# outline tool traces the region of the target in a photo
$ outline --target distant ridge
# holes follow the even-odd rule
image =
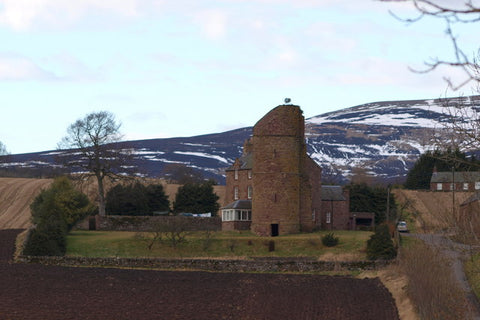
[[[330,176],[341,182],[353,174],[355,168],[360,168],[366,173],[382,181],[402,181],[419,155],[432,147],[430,139],[435,128],[439,128],[449,117],[443,105],[456,106],[460,105],[476,110],[480,109],[480,96],[469,97],[398,101],[383,101],[364,104],[312,117],[306,120],[306,142],[309,155],[323,167],[325,180]],[[224,184],[224,170],[234,162],[235,158],[240,156],[244,141],[250,137],[252,128],[248,127],[225,132],[189,137],[127,141],[118,143],[119,147],[129,146],[134,149],[136,165],[139,173],[149,177],[160,177],[164,166],[171,163],[181,163],[201,171],[208,178],[216,179],[220,184]],[[18,171],[27,170],[34,172],[47,171],[55,168],[54,157],[61,151],[59,150],[5,156],[0,158],[0,170]]]

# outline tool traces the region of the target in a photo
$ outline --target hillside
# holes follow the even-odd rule
[[[30,210],[30,204],[38,193],[43,189],[48,187],[52,181],[51,179],[37,179],[15,178],[0,178],[0,229],[19,229],[28,228],[31,224],[30,219],[31,215]]]
[[[453,196],[451,192],[438,192],[411,190],[397,189],[393,191],[395,195],[397,202],[401,205],[407,201],[411,204],[406,209],[406,211],[410,212],[415,219],[415,226],[418,232],[432,232],[441,230],[446,228],[452,226],[452,216]],[[455,192],[455,212],[458,212],[459,205],[473,194],[470,192]]]
[[[325,181],[336,183],[346,182],[358,168],[381,182],[401,182],[419,155],[432,148],[431,141],[435,130],[442,127],[449,119],[448,107],[461,106],[468,108],[470,114],[475,116],[480,106],[480,95],[471,97],[399,101],[390,101],[369,103],[311,117],[305,120],[305,133],[308,153],[323,169]],[[241,154],[244,141],[251,136],[252,126],[220,133],[189,137],[128,141],[115,144],[116,148],[130,148],[135,156],[133,165],[140,176],[154,178],[162,177],[164,168],[171,163],[182,164],[200,171],[207,178],[213,178],[222,185],[226,181],[224,172]],[[53,150],[34,153],[11,155],[0,157],[0,173],[18,176],[25,174],[36,177],[45,177],[60,169],[55,160],[75,150]]]

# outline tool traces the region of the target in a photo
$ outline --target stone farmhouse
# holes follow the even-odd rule
[[[222,230],[251,230],[260,236],[273,236],[303,232],[310,232],[317,229],[353,229],[355,222],[350,215],[348,197],[340,187],[327,187],[322,190],[321,181],[322,169],[307,155],[303,112],[298,106],[288,104],[275,107],[254,125],[252,137],[244,143],[243,154],[226,172],[226,190],[225,205],[222,209]]]
[[[433,191],[480,191],[480,172],[457,172],[451,171],[441,172],[437,172],[435,167],[430,181],[430,190]]]

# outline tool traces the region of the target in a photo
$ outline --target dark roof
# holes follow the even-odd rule
[[[456,183],[471,182],[480,181],[480,172],[470,171],[472,172],[454,172],[454,175],[451,171],[448,171],[444,172],[434,172],[432,175],[431,179],[431,183],[452,183],[454,180]]]
[[[233,202],[222,208],[223,209],[238,209],[251,210],[252,208],[252,201],[250,200],[237,200]]]
[[[341,186],[322,186],[322,201],[346,201],[346,200],[343,194],[343,190]]]

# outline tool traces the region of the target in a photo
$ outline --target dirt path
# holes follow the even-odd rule
[[[470,308],[472,315],[472,319],[480,320],[480,304],[476,296],[473,292],[468,282],[465,272],[464,273],[463,261],[468,258],[468,246],[454,242],[442,235],[438,234],[413,234],[408,235],[422,240],[427,244],[439,249],[441,252],[451,263],[452,272],[460,287],[465,293],[467,300],[470,304]]]

